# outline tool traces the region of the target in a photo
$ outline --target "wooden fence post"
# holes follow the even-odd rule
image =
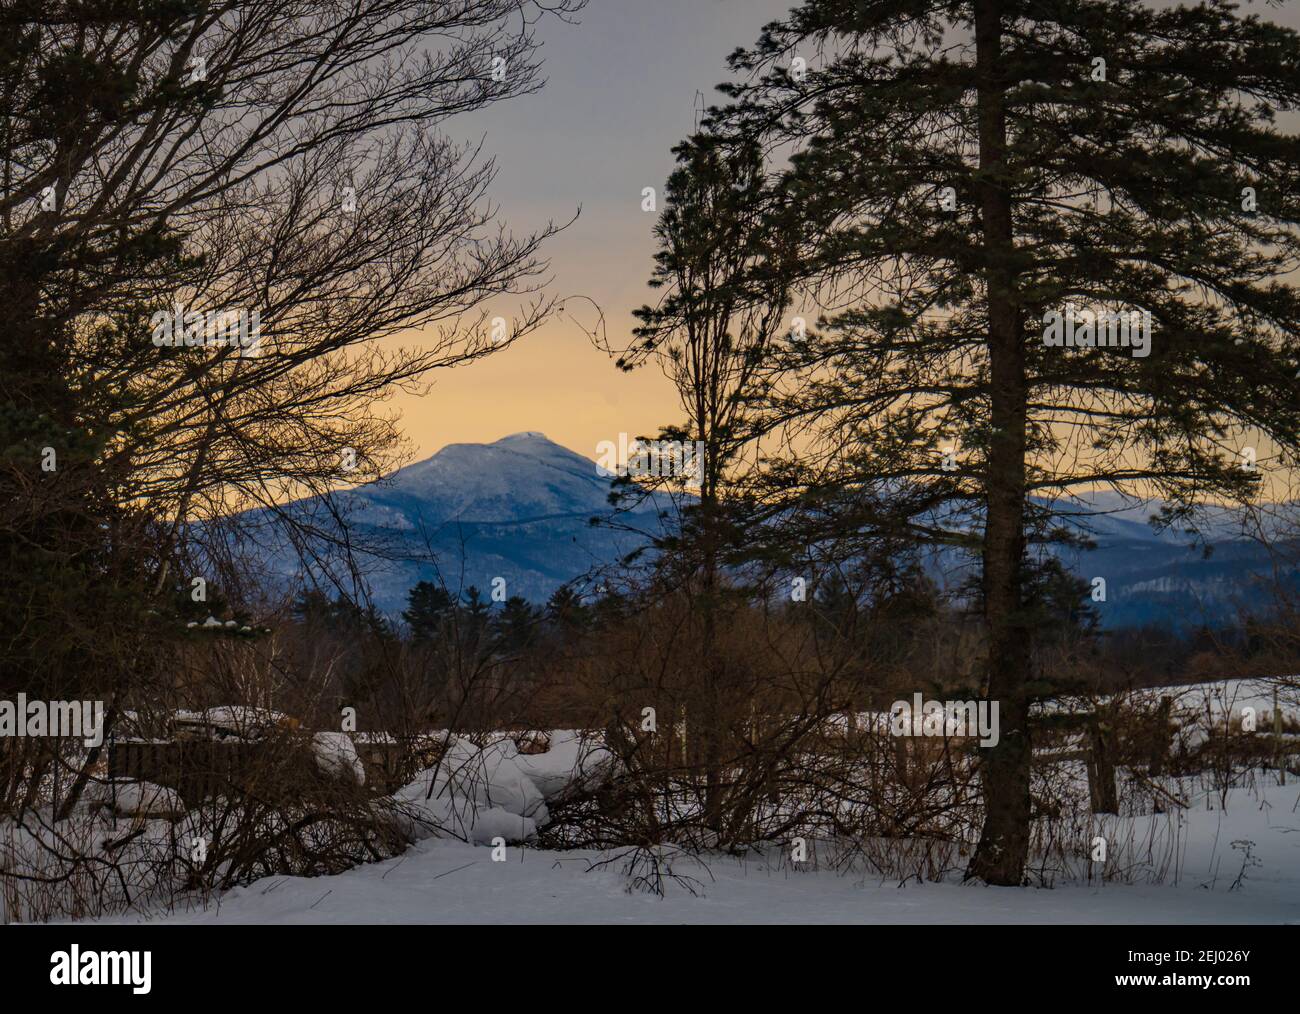
[[[1172,750],[1172,728],[1171,719],[1172,697],[1162,695],[1159,707],[1156,727],[1153,731],[1151,757],[1148,774],[1155,776],[1163,774]]]
[[[1279,786],[1286,786],[1286,767],[1282,736],[1283,727],[1281,711],[1279,705],[1279,692],[1276,684],[1273,689],[1272,711],[1273,741],[1275,756],[1275,768],[1278,774]]]
[[[1089,723],[1091,745],[1088,764],[1088,775],[1092,813],[1118,813],[1118,804],[1114,765],[1115,755],[1115,742],[1114,729],[1101,714],[1094,712]]]
[[[904,785],[908,784],[908,737],[900,736],[893,736],[895,758],[896,772],[899,783]]]

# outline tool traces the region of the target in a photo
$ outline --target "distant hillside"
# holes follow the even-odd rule
[[[591,525],[590,518],[610,516],[609,479],[599,474],[594,462],[534,432],[523,432],[486,444],[453,444],[383,480],[334,497],[349,522],[348,536],[379,609],[393,614],[405,607],[407,590],[419,580],[443,581],[451,591],[476,586],[487,596],[495,578],[505,578],[507,593],[542,602],[560,585],[614,561],[646,542],[638,533],[658,531],[669,502],[662,496],[619,518],[619,528]],[[1089,532],[1099,547],[1091,551],[1066,550],[1061,557],[1080,577],[1105,577],[1108,600],[1097,605],[1107,626],[1119,628],[1160,621],[1183,625],[1230,620],[1239,604],[1257,605],[1265,600],[1260,577],[1272,575],[1275,562],[1262,546],[1243,537],[1237,517],[1222,511],[1206,519],[1213,549],[1209,558],[1188,546],[1188,538],[1176,532],[1156,533],[1146,521],[1159,505],[1130,506],[1113,494],[1092,494],[1074,501],[1072,523]],[[269,527],[259,530],[260,512],[243,518],[253,530],[249,555],[271,581],[290,581],[301,572],[297,554]],[[322,502],[313,498],[294,503],[286,510],[330,534],[339,529]],[[318,557],[317,573],[335,569],[342,554],[322,539],[307,549]],[[1283,568],[1282,579],[1297,583],[1296,568]]]
[[[561,585],[596,568],[611,564],[647,541],[623,526],[649,533],[659,528],[658,511],[669,506],[663,496],[646,502],[639,510],[619,516],[619,530],[591,525],[592,517],[610,517],[610,478],[599,475],[595,463],[534,432],[522,432],[488,444],[450,444],[426,460],[402,468],[386,479],[334,496],[348,523],[348,534],[379,610],[394,613],[405,607],[408,589],[420,580],[442,581],[452,592],[476,586],[487,599],[494,578],[504,578],[506,593],[542,602]],[[249,554],[269,579],[292,579],[300,570],[298,556],[270,526],[263,527],[265,512],[254,512],[242,519],[252,530],[255,549]],[[296,518],[332,534],[339,528],[321,500],[310,497],[286,508]],[[342,553],[322,537],[310,549],[321,558],[317,574],[332,568],[337,574]]]

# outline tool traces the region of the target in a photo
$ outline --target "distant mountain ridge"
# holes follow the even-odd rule
[[[348,520],[349,540],[365,549],[357,554],[375,606],[388,614],[404,609],[408,590],[420,580],[444,584],[452,593],[476,586],[488,599],[495,579],[504,579],[504,593],[543,603],[557,587],[614,562],[647,543],[669,501],[663,496],[649,497],[638,509],[619,514],[617,529],[591,525],[591,518],[611,516],[609,477],[599,474],[595,462],[549,440],[543,433],[530,431],[512,434],[489,444],[449,444],[428,459],[408,465],[382,480],[337,494],[332,499]],[[301,572],[298,556],[268,529],[256,553],[265,579],[291,580]],[[285,508],[297,519],[330,531],[336,527],[323,500],[309,497]],[[340,553],[323,538],[318,579]],[[245,518],[256,531],[262,518]]]
[[[591,525],[591,518],[608,518],[610,481],[591,460],[553,442],[540,432],[515,433],[488,444],[452,443],[427,459],[406,466],[383,480],[334,495],[348,520],[348,535],[377,609],[394,615],[404,609],[408,590],[420,580],[439,582],[455,593],[474,585],[488,598],[495,579],[504,579],[504,592],[542,603],[557,587],[607,565],[638,548],[663,524],[659,515],[671,506],[665,496],[650,497],[639,509],[619,516],[617,527]],[[1239,604],[1258,605],[1264,600],[1258,577],[1271,574],[1274,562],[1263,547],[1242,537],[1239,518],[1230,511],[1209,512],[1206,521],[1214,552],[1207,558],[1188,548],[1185,536],[1173,531],[1155,532],[1146,521],[1160,504],[1130,505],[1115,494],[1092,493],[1057,506],[1081,512],[1075,523],[1088,529],[1099,546],[1093,551],[1061,550],[1062,559],[1079,577],[1106,579],[1106,600],[1096,604],[1106,626],[1117,628],[1161,621],[1184,625],[1228,620]],[[269,535],[252,553],[267,580],[292,581],[302,572],[298,557],[279,536]],[[311,497],[285,508],[295,517],[330,532],[333,521],[324,503]],[[339,551],[326,545],[312,569],[321,577]],[[1282,575],[1295,585],[1294,567]]]
[[[1171,529],[1155,532],[1145,519],[1159,511],[1159,502],[1129,507],[1116,493],[1092,493],[1079,498],[1081,508],[1098,513],[1078,519],[1078,527],[1086,530],[1097,546],[1092,550],[1065,549],[1058,553],[1068,568],[1083,578],[1105,577],[1106,601],[1094,604],[1108,628],[1121,628],[1161,622],[1175,627],[1231,623],[1241,610],[1261,612],[1272,604],[1276,582],[1294,593],[1300,586],[1300,574],[1294,564],[1300,550],[1293,540],[1288,544],[1265,514],[1266,534],[1282,552],[1279,556],[1245,530],[1243,513],[1227,508],[1207,508],[1197,520],[1205,545],[1194,545],[1186,533]]]

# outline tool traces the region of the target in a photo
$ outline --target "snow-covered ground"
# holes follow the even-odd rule
[[[668,881],[664,897],[630,890],[620,862],[592,869],[605,856],[589,851],[549,852],[510,845],[502,862],[493,861],[493,848],[434,838],[419,842],[401,857],[326,878],[271,877],[186,910],[121,917],[113,921],[157,919],[180,923],[910,923],[1300,923],[1300,784],[1284,786],[1264,785],[1252,793],[1235,790],[1226,813],[1217,808],[1217,797],[1203,797],[1185,813],[1178,835],[1177,883],[1171,868],[1167,884],[1068,884],[1051,889],[1010,889],[948,883],[884,882],[860,872],[791,865],[783,855],[744,861],[720,856],[673,860],[674,873],[694,879],[694,890]],[[1171,818],[1161,815],[1131,819],[1137,837],[1168,835]],[[1243,884],[1233,889],[1244,859],[1239,841],[1250,841],[1259,865],[1247,869]]]
[[[136,908],[112,921],[425,923],[602,922],[899,922],[1300,923],[1300,779],[1262,767],[1234,771],[1228,784],[1220,771],[1128,781],[1120,816],[1089,815],[1083,761],[1069,758],[1041,769],[1043,799],[1075,800],[1074,808],[1035,825],[1048,842],[1032,867],[1034,882],[1056,885],[1050,888],[998,889],[959,883],[967,860],[951,844],[871,840],[852,859],[832,842],[808,842],[807,861],[795,862],[791,843],[748,858],[667,854],[662,896],[644,889],[645,853],[635,853],[642,865],[629,873],[630,852],[539,850],[536,836],[568,789],[605,779],[614,761],[598,734],[554,730],[518,739],[504,733],[483,743],[441,733],[440,760],[383,802],[413,845],[399,857],[323,878],[274,876],[214,897],[176,896],[175,849],[205,834],[199,812],[187,813],[176,792],[144,783],[93,784],[58,836],[78,835],[83,852],[125,863]],[[1272,727],[1273,687],[1249,680],[1150,692],[1174,697],[1173,717],[1182,737],[1194,740],[1253,706],[1264,729]],[[47,839],[57,834],[47,823],[44,831],[0,826],[2,852],[34,875],[54,876]],[[70,892],[71,906],[37,905],[24,919],[120,910],[111,878]],[[353,744],[344,734],[317,734],[311,741],[319,765],[336,778],[365,778]],[[1293,682],[1276,703],[1291,731],[1298,711]],[[936,883],[898,871],[948,869]],[[1104,862],[1094,862],[1098,839],[1104,839]],[[117,826],[109,806],[136,830]]]

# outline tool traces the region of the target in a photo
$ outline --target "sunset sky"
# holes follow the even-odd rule
[[[569,219],[581,208],[580,218],[547,246],[555,294],[588,296],[603,308],[612,344],[626,341],[635,322],[630,311],[649,300],[655,215],[641,211],[641,189],[653,185],[659,193],[672,166],[671,147],[692,130],[697,105],[714,99],[713,86],[728,77],[724,59],[736,46],[753,42],[763,24],[791,8],[790,0],[593,0],[574,26],[549,19],[538,27],[546,86],[538,93],[501,103],[478,115],[449,122],[448,132],[467,139],[485,138],[485,151],[498,159],[499,173],[491,194],[510,229],[522,233]],[[648,432],[681,419],[674,391],[653,365],[625,375],[574,324],[553,322],[516,345],[475,364],[438,373],[433,390],[425,399],[399,395],[391,404],[402,411],[404,430],[421,459],[452,442],[489,442],[516,431],[533,430],[592,458],[598,441]],[[583,321],[595,318],[591,307],[573,299],[567,307]]]
[[[659,195],[672,166],[671,148],[693,129],[697,108],[716,99],[715,85],[729,77],[724,58],[738,46],[753,44],[762,26],[792,9],[797,0],[592,0],[574,25],[547,18],[538,27],[546,85],[540,92],[503,102],[446,124],[447,132],[466,141],[483,141],[485,154],[496,158],[499,172],[491,193],[502,220],[518,234],[581,216],[544,248],[554,280],[548,291],[557,296],[586,296],[601,307],[611,345],[626,344],[635,323],[631,311],[649,300],[656,215],[641,210],[641,188],[653,185]],[[619,372],[576,323],[555,320],[515,345],[472,365],[439,372],[428,397],[396,396],[390,404],[402,413],[402,427],[419,460],[454,442],[490,442],[513,432],[532,430],[591,458],[599,441],[655,432],[661,425],[683,421],[675,393],[653,363],[631,374]],[[1298,5],[1271,6],[1261,0],[1243,0],[1243,10],[1291,27],[1300,27]],[[566,308],[583,323],[596,319],[590,304],[573,298]],[[499,312],[509,319],[518,303],[503,303]]]

